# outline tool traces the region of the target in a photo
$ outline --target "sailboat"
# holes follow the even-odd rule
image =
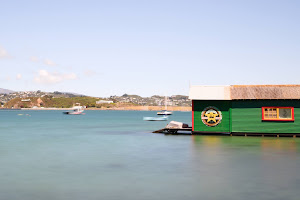
[[[174,114],[170,111],[167,111],[167,96],[165,96],[165,104],[164,102],[165,106],[165,109],[159,112],[157,112],[157,115],[170,115]]]

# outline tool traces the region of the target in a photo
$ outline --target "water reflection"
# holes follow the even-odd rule
[[[276,139],[262,139],[261,143],[262,151],[274,150],[278,150],[282,151],[283,150],[292,153],[296,153],[298,148],[297,147],[297,141],[295,140],[299,140],[299,138],[291,139],[283,138],[280,138]]]
[[[219,136],[199,136],[195,135],[191,137],[190,164],[200,181],[205,182],[205,189],[216,188],[227,192],[223,195],[232,199],[252,199],[253,196],[260,196],[260,199],[298,199],[300,193],[297,188],[300,184],[300,179],[298,172],[300,161],[299,147],[300,143],[299,138],[280,138],[258,137],[241,137]],[[217,196],[222,196],[216,189],[214,193]]]
[[[232,149],[237,148],[254,147],[258,147],[262,151],[266,151],[275,150],[291,152],[297,152],[299,148],[300,143],[299,138],[284,138],[262,137],[254,137],[232,136],[234,137],[228,136],[208,136],[192,135],[191,138],[193,150],[195,150],[198,148],[204,149],[207,148],[211,149],[214,148],[220,149],[221,148],[228,148]]]

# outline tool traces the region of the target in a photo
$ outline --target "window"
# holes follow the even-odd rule
[[[294,121],[294,107],[262,107],[262,120],[265,121]]]

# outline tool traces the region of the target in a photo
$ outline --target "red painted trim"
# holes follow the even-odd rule
[[[194,100],[192,100],[192,131],[194,131]]]
[[[274,107],[262,107],[262,121],[295,121],[294,116],[294,107],[276,107],[272,106]],[[278,109],[282,108],[286,109],[290,108],[291,110],[291,117],[293,118],[289,119],[265,119],[264,116],[264,110],[267,108],[277,108],[275,109],[280,108]]]

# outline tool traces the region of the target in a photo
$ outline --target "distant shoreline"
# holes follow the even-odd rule
[[[102,108],[87,108],[84,110],[118,110],[131,111],[129,110],[136,111],[157,111],[164,110],[164,107],[158,106],[127,106],[125,107],[120,107]],[[72,110],[72,108],[28,108],[14,109],[10,109],[4,108],[6,109],[1,108],[0,110]],[[182,107],[178,106],[178,107],[173,106],[169,106],[167,109],[167,110],[172,111],[186,111],[184,112],[192,111],[192,107]]]
[[[103,108],[87,108],[84,110],[128,110],[145,111],[159,111],[164,110],[164,107],[158,106],[127,106],[125,107],[121,107]],[[170,106],[166,109],[169,111],[192,111],[192,107],[174,107]]]

